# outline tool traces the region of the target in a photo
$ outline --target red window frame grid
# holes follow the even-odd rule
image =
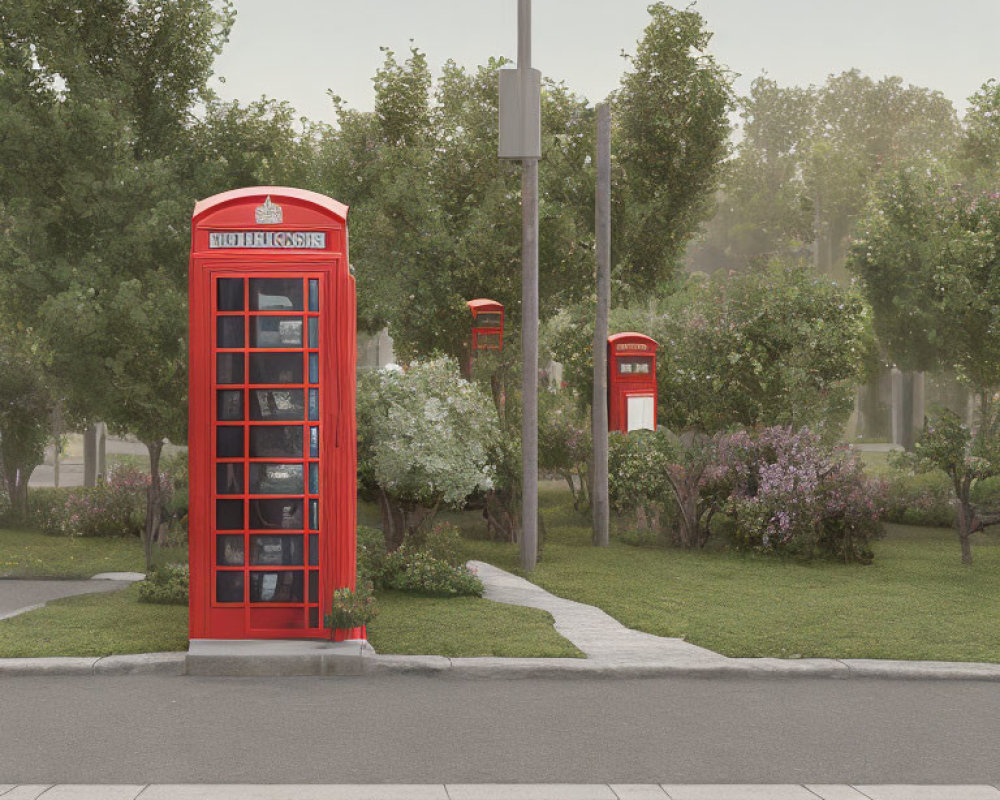
[[[310,492],[309,465],[315,463],[321,476],[324,456],[321,445],[318,457],[311,457],[310,440],[311,427],[319,429],[327,400],[324,392],[319,392],[323,370],[318,321],[316,347],[311,347],[309,341],[309,318],[321,319],[326,274],[307,270],[291,272],[249,271],[242,272],[226,269],[211,272],[211,328],[212,344],[209,364],[213,405],[210,440],[211,465],[210,520],[210,608],[244,608],[244,630],[254,633],[285,633],[296,630],[314,632],[324,629],[321,614],[322,565],[324,557],[321,532],[324,523],[319,493]],[[257,389],[302,389],[304,419],[274,421],[250,420],[250,388]],[[254,494],[249,491],[251,463],[301,463],[303,467],[303,495]],[[249,454],[251,426],[302,426],[302,458],[269,457],[251,458]],[[259,279],[300,279],[303,285],[302,310],[255,311],[250,309],[250,281]],[[303,362],[303,381],[299,384],[258,384],[249,382],[250,353],[301,353]],[[302,348],[269,348],[251,347],[251,318],[256,316],[299,317],[303,320]],[[249,505],[253,499],[301,499],[303,504],[303,528],[265,530],[250,528]],[[302,602],[250,602],[250,572],[300,572],[302,577]],[[299,565],[250,565],[250,536],[298,535],[302,537],[303,564]],[[302,608],[302,626],[294,628],[254,627],[252,611],[256,609],[277,609]],[[243,464],[243,491],[239,494],[218,494],[217,465],[226,463]],[[243,319],[243,348],[221,348],[218,343],[218,321],[219,317],[237,317]],[[217,359],[220,352],[243,354],[243,382],[219,384]],[[219,311],[219,281],[223,279],[242,279],[243,296],[242,311]],[[217,522],[217,500],[239,500],[242,504],[243,527],[237,530],[219,530]],[[218,427],[240,427],[243,432],[243,456],[219,458],[218,451]],[[243,536],[243,565],[218,565],[218,536]],[[242,418],[238,420],[218,420],[218,393],[221,389],[242,391]],[[243,574],[243,597],[242,601],[222,602],[217,600],[219,572]],[[318,311],[309,311],[309,280],[318,281]],[[318,389],[317,419],[309,420],[309,388]],[[318,371],[316,384],[309,381],[309,356],[312,352],[318,355]],[[317,525],[314,530],[309,527],[310,500],[317,504]],[[315,534],[318,547],[317,564],[310,564],[311,539]],[[310,625],[310,612],[314,608],[316,613],[316,625]],[[310,587],[316,587],[316,601],[310,601]]]

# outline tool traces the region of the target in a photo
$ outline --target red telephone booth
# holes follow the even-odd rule
[[[625,433],[632,430],[643,429],[656,430],[657,390],[655,366],[657,342],[648,336],[633,332],[614,334],[608,338],[608,366],[609,430]]]
[[[194,206],[189,277],[190,638],[197,639],[290,638],[330,638],[323,624],[334,588],[354,587],[356,554],[355,283],[348,264],[346,207],[322,194],[286,187],[253,187],[218,194]],[[363,638],[365,630],[336,631],[336,639]]]
[[[466,302],[473,316],[471,335],[469,370],[471,374],[471,363],[479,351],[488,350],[503,351],[503,343],[504,306],[496,301],[484,298],[479,298]]]

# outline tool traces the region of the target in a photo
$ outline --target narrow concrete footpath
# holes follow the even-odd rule
[[[484,597],[495,602],[539,608],[553,615],[555,630],[585,654],[588,660],[616,666],[721,664],[730,660],[714,652],[691,644],[679,638],[665,638],[629,629],[600,609],[574,601],[558,597],[530,582],[485,562],[470,561],[469,565],[482,580],[485,588]]]
[[[144,576],[137,573],[105,573],[89,579],[68,580],[0,579],[0,620],[10,618],[40,608],[52,600],[80,594],[116,591],[125,587],[135,580],[141,580]]]
[[[0,785],[0,800],[1000,800],[1000,788],[987,785],[915,785],[721,784],[717,785],[695,784],[329,784],[267,785],[201,784],[106,785],[35,784],[31,785]]]

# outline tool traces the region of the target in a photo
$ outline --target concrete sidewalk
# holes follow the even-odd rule
[[[402,800],[1000,800],[1000,788],[987,785],[946,786],[933,785],[725,784],[716,785],[692,784],[349,784],[250,785],[220,784],[91,785],[43,785],[0,785],[0,800]]]

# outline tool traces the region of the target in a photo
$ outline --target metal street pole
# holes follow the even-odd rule
[[[521,566],[526,571],[534,570],[537,559],[538,481],[537,448],[538,434],[538,229],[538,157],[524,157],[522,161],[522,340],[523,362],[522,389],[523,416],[522,424],[522,530],[520,546]],[[531,0],[518,0],[518,71],[525,76],[531,68]]]
[[[597,149],[595,207],[597,277],[597,303],[593,344],[594,384],[592,404],[593,479],[592,501],[593,521],[593,543],[598,546],[609,546],[608,423],[607,386],[607,346],[610,291],[610,142],[611,117],[609,104],[597,104]]]

